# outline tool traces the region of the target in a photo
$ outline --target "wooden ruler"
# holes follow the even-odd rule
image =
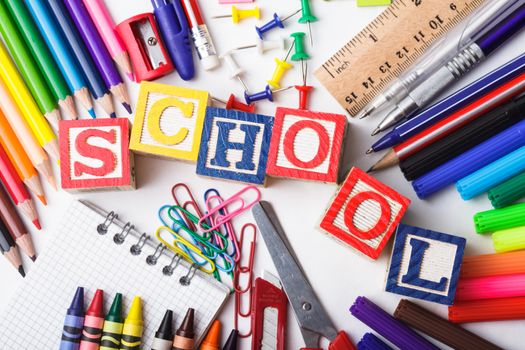
[[[484,0],[394,0],[390,6],[356,36],[339,50],[319,68],[315,71],[315,75],[348,113],[353,117],[363,108],[396,77],[408,68],[432,43],[484,3]]]

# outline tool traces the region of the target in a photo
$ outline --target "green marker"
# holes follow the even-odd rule
[[[493,188],[488,191],[488,197],[492,204],[494,208],[503,208],[519,200],[525,196],[525,172],[508,180]]]
[[[301,5],[302,15],[299,19],[298,22],[304,24],[304,23],[308,23],[309,35],[310,39],[310,43],[313,47],[313,40],[311,28],[311,22],[316,22],[318,19],[312,13],[310,5],[309,0],[301,0]]]
[[[76,119],[77,115],[74,100],[67,84],[51,54],[44,40],[34,22],[26,6],[23,1],[11,0],[4,1],[10,12],[11,17],[16,24],[19,31],[23,39],[27,45],[47,84],[58,103],[72,118]]]
[[[122,316],[122,293],[117,293],[113,301],[110,309],[108,313],[105,318],[101,339],[100,350],[106,350],[119,349],[121,339],[124,320]]]
[[[475,228],[477,233],[485,233],[498,231],[521,226],[525,226],[525,202],[500,209],[495,209],[477,213],[474,217]]]

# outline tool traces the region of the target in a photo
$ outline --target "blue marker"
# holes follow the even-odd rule
[[[80,345],[84,321],[85,312],[84,307],[84,291],[83,287],[78,287],[70,306],[67,311],[65,319],[61,341],[59,349],[62,350],[78,350]]]

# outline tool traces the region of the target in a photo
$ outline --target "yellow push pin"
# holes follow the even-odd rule
[[[267,81],[270,86],[275,89],[279,89],[280,87],[280,82],[285,72],[293,67],[293,65],[285,61],[278,59],[280,58],[275,58],[276,66],[271,79]]]
[[[239,9],[235,6],[232,6],[231,15],[222,15],[212,17],[214,18],[232,18],[233,23],[236,24],[240,22],[242,20],[248,18],[253,17],[257,19],[260,19],[260,10],[257,6],[252,9]]]

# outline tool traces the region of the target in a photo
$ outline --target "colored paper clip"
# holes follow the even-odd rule
[[[216,196],[208,197],[206,202],[207,214],[200,218],[197,223],[200,228],[206,233],[210,232],[214,230],[250,208],[260,200],[261,195],[259,189],[252,185],[248,185],[229,198],[222,201],[217,207],[211,207],[211,202],[215,199]],[[251,190],[255,192],[255,199],[247,204],[245,200],[240,196]],[[231,204],[239,201],[239,206],[233,210],[228,209]],[[205,225],[208,219],[215,217],[211,226]],[[219,214],[220,209],[227,209],[227,211],[224,215]],[[218,215],[215,216],[216,212]]]
[[[183,257],[188,262],[193,265],[194,263],[193,259],[183,250],[179,247],[179,243],[192,251],[196,254],[201,258],[207,261],[211,268],[206,268],[203,266],[199,266],[199,269],[206,273],[211,274],[215,271],[216,267],[213,261],[201,253],[199,249],[183,238],[179,236],[170,228],[165,226],[161,226],[156,230],[155,234],[158,240],[162,243],[169,249],[175,253]],[[162,232],[167,232],[173,237],[177,236],[178,237],[173,239],[173,244],[169,243],[167,240],[162,237]]]
[[[193,195],[188,186],[184,183],[176,183],[172,188],[171,192],[176,205],[180,206],[189,211],[188,206],[191,206],[195,212],[196,217],[202,217],[203,215]],[[187,226],[193,230],[195,230],[195,228],[189,219],[185,218]],[[179,200],[177,193],[182,191],[185,192],[184,198]]]

